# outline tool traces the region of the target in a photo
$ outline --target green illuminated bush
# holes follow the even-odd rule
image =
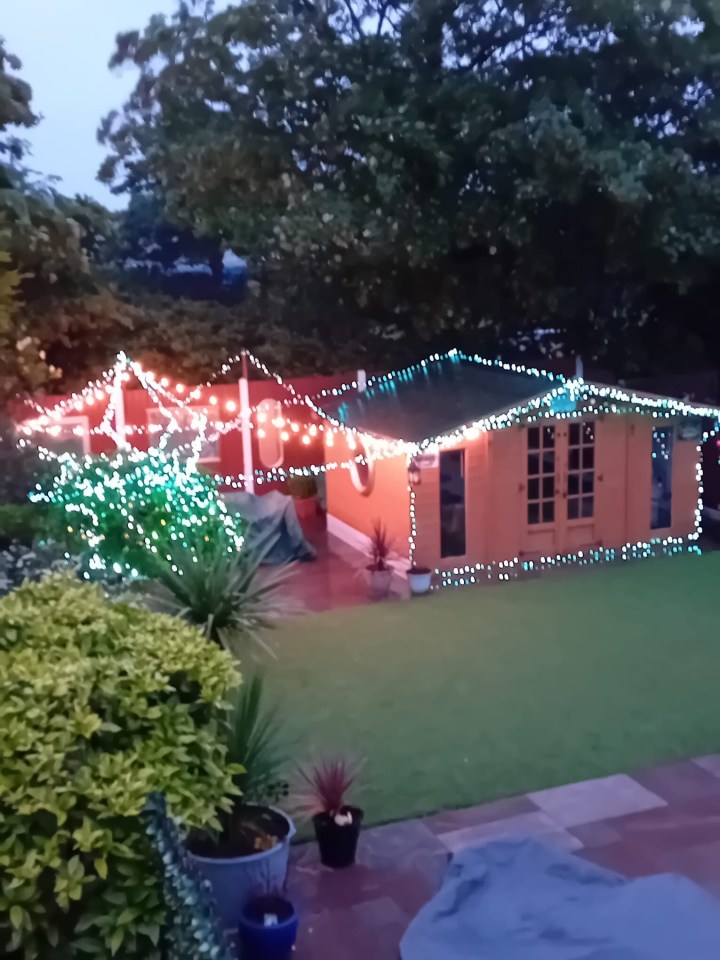
[[[195,551],[197,542],[222,543],[232,550],[242,547],[244,523],[240,518],[227,512],[214,479],[202,473],[193,460],[182,460],[174,455],[155,450],[149,452],[133,450],[79,460],[72,457],[62,457],[56,474],[33,494],[33,500],[50,504],[54,515],[61,523],[66,541],[75,551],[89,549],[92,569],[154,576],[160,561],[170,560],[169,549],[180,546]]]
[[[221,722],[226,695],[239,679],[227,654],[177,619],[105,601],[99,589],[62,576],[37,584],[26,584],[0,600],[0,954],[47,958],[117,957],[150,960],[162,956],[165,913],[157,865],[139,815],[149,792],[165,793],[171,813],[187,826],[217,825],[217,807],[227,808],[234,768],[227,765]]]

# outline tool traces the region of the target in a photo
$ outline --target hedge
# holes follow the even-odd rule
[[[186,826],[216,826],[217,807],[227,807],[233,788],[220,728],[225,695],[240,681],[228,654],[174,618],[107,601],[100,589],[61,575],[41,583],[27,583],[0,601],[0,954],[45,958],[123,957],[149,960],[163,956],[166,913],[157,861],[139,816],[150,793],[163,792],[172,815]]]

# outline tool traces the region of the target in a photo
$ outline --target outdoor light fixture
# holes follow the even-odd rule
[[[408,469],[408,479],[409,485],[413,487],[421,485],[421,471],[416,461],[412,459],[409,464]]]

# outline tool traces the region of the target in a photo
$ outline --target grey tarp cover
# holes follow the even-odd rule
[[[270,564],[277,565],[297,560],[305,561],[315,559],[315,550],[306,540],[297,516],[292,498],[276,491],[261,496],[240,492],[226,495],[225,499],[229,510],[240,514],[250,525],[247,536],[249,546],[267,552],[264,562]]]
[[[411,923],[401,943],[401,960],[718,960],[720,956],[720,902],[686,878],[671,874],[629,880],[574,856],[529,839],[494,841],[454,855],[440,890]]]

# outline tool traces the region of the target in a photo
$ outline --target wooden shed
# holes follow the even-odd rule
[[[346,468],[327,470],[328,532],[360,548],[366,547],[375,520],[382,520],[393,539],[396,552],[411,563],[432,568],[439,584],[461,584],[492,578],[506,579],[519,571],[575,562],[587,563],[696,548],[702,510],[701,442],[717,426],[719,411],[670,398],[574,379],[452,351],[404,371],[371,380],[364,391],[348,390],[324,411],[336,428],[326,432],[326,462],[346,463]]]

